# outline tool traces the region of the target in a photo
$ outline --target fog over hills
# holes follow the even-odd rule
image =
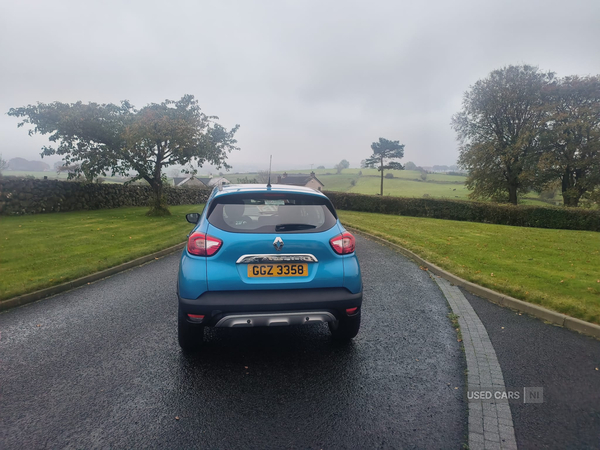
[[[18,120],[5,114],[9,109],[45,101],[115,103],[127,99],[136,107],[193,94],[206,114],[219,116],[219,123],[228,128],[241,124],[237,137],[241,151],[231,154],[229,161],[237,172],[268,168],[269,155],[273,155],[273,169],[309,169],[311,164],[330,167],[346,158],[356,168],[370,153],[370,144],[382,137],[406,144],[403,162],[412,161],[421,166],[454,165],[458,155],[455,135],[449,125],[452,115],[460,109],[463,92],[493,70],[509,64],[533,64],[562,76],[600,74],[597,44],[600,40],[600,3],[596,0],[509,0],[502,2],[483,2],[472,0],[409,2],[382,0],[371,2],[305,0],[301,2],[275,0],[204,2],[91,1],[55,0],[51,2],[4,2],[0,11],[0,52],[3,64],[0,73],[0,151],[4,158],[39,159],[40,148],[49,142],[41,136],[28,137],[26,128],[17,128]],[[50,167],[57,161],[48,158]]]

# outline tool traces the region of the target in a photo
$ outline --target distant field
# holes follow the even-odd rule
[[[19,177],[33,177],[37,179],[42,179],[46,177],[50,179],[68,180],[68,174],[63,172],[59,173],[55,171],[49,171],[45,172],[41,171],[18,171],[6,170],[2,172],[2,176],[8,177],[12,176]],[[101,177],[105,180],[102,182],[109,184],[121,184],[123,183],[122,179],[114,177]]]
[[[67,179],[67,173],[61,173],[59,174],[55,171],[22,171],[6,170],[1,173],[5,176],[11,176],[24,177],[28,176],[43,179],[45,175],[49,179]]]
[[[428,196],[432,198],[443,198],[457,200],[469,200],[468,195],[470,191],[462,184],[434,182],[429,178],[434,176],[464,179],[464,177],[457,177],[440,174],[430,174],[426,181],[396,177],[389,179],[384,179],[384,195],[406,197],[422,198]],[[318,178],[325,186],[324,190],[356,193],[370,195],[377,195],[380,191],[380,178],[373,176],[361,176],[348,174],[344,172],[339,175],[319,175]],[[544,206],[548,206],[548,203],[536,199],[536,194],[532,193],[530,198],[521,200],[521,204]],[[355,185],[350,184],[355,179]],[[410,175],[410,171],[405,171]]]
[[[434,173],[436,174],[427,174],[427,180],[431,181],[463,183],[467,180],[465,176],[459,176]],[[421,180],[421,171],[397,170],[391,170],[384,173],[392,173],[395,178],[399,178],[413,180]],[[352,174],[357,175],[361,172],[363,176],[372,176],[379,177],[380,173],[375,169],[357,169],[344,169],[340,175],[345,175]],[[319,180],[321,175],[336,175],[336,169],[315,169],[315,173]],[[288,173],[304,173],[309,174],[312,170],[301,170],[297,171],[291,171]]]
[[[327,177],[328,180],[336,179],[332,177],[342,177],[342,179],[347,179],[358,178],[360,172],[365,177],[373,177],[379,179],[380,173],[375,169],[344,169],[341,174],[337,174],[335,169],[314,169],[316,177],[324,183],[323,178]],[[427,174],[427,182],[434,182],[460,184],[464,184],[466,177],[462,176],[456,176],[444,174]],[[385,171],[385,173],[392,173],[394,177],[406,180],[413,180],[418,182],[422,182],[421,177],[421,172],[417,171],[397,170]],[[243,178],[247,177],[251,179],[258,175],[255,173],[232,173],[223,175],[235,183],[238,178]],[[309,174],[312,170],[299,170],[297,171],[289,171],[288,174]],[[273,180],[276,180],[277,175],[281,175],[283,172],[273,173]]]
[[[466,200],[469,192],[463,184],[442,184],[397,178],[384,179],[384,195],[408,197],[417,197],[421,198],[425,196],[441,198],[458,199]],[[330,176],[324,175],[318,178],[325,184],[325,190],[335,190],[372,195],[379,194],[380,188],[380,178],[370,176],[354,177],[356,183],[355,187],[350,185],[350,180],[348,180],[347,185],[337,188],[342,183],[336,179],[337,175]]]
[[[37,179],[43,179],[45,176],[49,179],[54,179],[67,180],[68,174],[63,172],[59,173],[55,171],[20,171],[6,170],[2,172],[2,175],[8,177],[12,176],[21,177],[33,177]],[[106,183],[118,183],[122,182],[119,179],[110,177],[103,177]]]
[[[384,178],[384,195],[418,198],[422,198],[427,195],[431,198],[442,198],[460,200],[469,200],[468,195],[470,191],[464,186],[466,176],[439,174],[427,174],[426,181],[421,180],[421,171],[394,170],[389,172],[393,174],[394,178]],[[314,169],[315,175],[324,185],[324,190],[343,192],[349,192],[370,195],[380,194],[380,179],[379,172],[375,169],[344,169],[341,174],[337,174],[334,168],[328,169]],[[526,198],[521,200],[520,204],[543,206],[549,206],[547,202],[539,200],[537,193],[532,193]],[[238,179],[247,178],[251,179],[256,177],[257,173],[230,173],[225,175],[232,183],[236,183]],[[304,170],[288,171],[289,175],[300,173],[309,174],[311,169]],[[273,183],[282,172],[273,173],[272,179]],[[355,185],[351,185],[354,179]]]
[[[421,180],[421,171],[397,170],[384,172],[393,174],[394,178],[384,180],[384,195],[421,198],[425,196],[432,198],[441,198],[463,200],[470,200],[468,196],[469,192],[464,185],[466,176],[439,174],[427,174],[426,180]],[[380,181],[379,172],[375,169],[344,169],[341,174],[337,174],[334,168],[328,169],[314,169],[316,176],[325,186],[324,190],[357,193],[371,195],[379,194],[380,188]],[[50,179],[66,179],[68,174],[62,173],[58,174],[54,171],[44,172],[5,171],[4,176],[32,176],[36,178],[42,178],[46,176]],[[223,173],[233,183],[237,183],[238,179],[247,178],[251,179],[256,177],[257,173]],[[519,203],[529,205],[548,206],[547,202],[539,201],[537,193],[532,193],[525,199]],[[309,174],[311,169],[290,171],[289,174],[302,173]],[[109,183],[120,182],[120,180],[107,177],[104,182]],[[273,173],[272,182],[275,182],[277,178],[282,172]],[[352,180],[356,181],[352,187]],[[559,195],[556,200],[560,201]]]

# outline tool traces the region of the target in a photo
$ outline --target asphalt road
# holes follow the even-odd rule
[[[523,387],[543,387],[543,404],[516,402],[511,404],[516,439],[520,449],[600,449],[600,341],[557,326],[547,324],[539,320],[496,305],[462,290],[485,326],[502,369],[507,389],[523,391]]]
[[[325,325],[269,329],[208,329],[203,353],[188,357],[180,351],[176,339],[176,305],[175,285],[178,255],[174,255],[75,290],[0,315],[0,448],[196,448],[461,448],[467,436],[467,413],[464,398],[466,364],[448,317],[448,305],[435,283],[419,267],[382,245],[357,237],[357,250],[363,271],[364,289],[363,326],[358,337],[350,344],[333,343]]]

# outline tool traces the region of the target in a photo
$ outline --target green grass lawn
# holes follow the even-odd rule
[[[144,216],[149,208],[139,207],[20,216],[0,216],[0,300],[9,298],[65,282],[111,267],[183,242],[193,226],[184,219],[187,212],[201,212],[204,205],[183,205],[170,207],[173,216],[161,218],[151,218]]]
[[[530,302],[585,320],[600,323],[600,233],[516,227],[342,211],[338,211],[344,224],[372,233],[408,248],[431,262],[470,281]],[[201,212],[203,205],[171,206],[172,216],[163,218],[150,218],[145,216],[147,209],[142,207],[19,216],[0,216],[0,300],[5,299],[72,280],[183,242],[193,226],[184,219],[187,212]]]
[[[527,228],[441,220],[343,211],[339,211],[340,219],[344,224],[376,235],[409,249],[425,259],[469,281],[529,302],[578,318],[600,324],[600,233],[594,232]]]

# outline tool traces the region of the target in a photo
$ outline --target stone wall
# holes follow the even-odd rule
[[[5,177],[0,179],[0,215],[14,215],[83,210],[115,208],[125,206],[148,206],[151,190],[149,186],[144,186],[98,183],[72,182],[52,180],[28,179]],[[165,193],[169,205],[192,204],[205,203],[211,192],[211,189],[165,187]]]

